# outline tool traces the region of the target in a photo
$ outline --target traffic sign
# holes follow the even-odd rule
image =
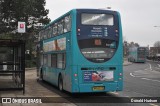
[[[18,33],[25,33],[26,32],[25,27],[25,22],[18,22]]]

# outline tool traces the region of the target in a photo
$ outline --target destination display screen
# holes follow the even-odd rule
[[[114,21],[113,15],[107,14],[88,14],[90,13],[86,14],[88,13],[83,13],[81,16],[82,24],[87,25],[113,25],[114,23],[114,22],[113,19]]]

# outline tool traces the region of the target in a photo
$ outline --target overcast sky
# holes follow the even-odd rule
[[[123,32],[124,39],[130,42],[132,41],[138,43],[142,46],[148,46],[146,45],[153,46],[153,45],[155,42],[156,41],[160,41],[160,5],[160,0],[46,0],[46,9],[49,9],[49,17],[52,21],[60,16],[65,13],[72,9],[79,8],[92,8],[99,9],[109,7],[113,10],[119,11],[121,15],[122,24]],[[159,26],[159,27],[153,27],[155,26]]]

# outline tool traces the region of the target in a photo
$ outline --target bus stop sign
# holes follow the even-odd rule
[[[25,33],[26,32],[25,27],[25,22],[18,22],[18,33]]]

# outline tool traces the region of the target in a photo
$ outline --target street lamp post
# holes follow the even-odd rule
[[[156,56],[158,61],[159,61],[158,58],[159,52],[158,48],[159,50],[159,47],[157,47],[157,51],[155,52],[157,52]],[[153,26],[156,27],[160,27],[160,26]]]

